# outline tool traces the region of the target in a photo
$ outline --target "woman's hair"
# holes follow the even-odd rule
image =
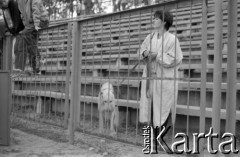
[[[167,11],[159,10],[160,11],[156,11],[154,14],[154,18],[158,18],[165,22],[165,25],[164,26],[166,30],[170,30],[168,29],[172,26],[173,22],[173,17],[171,13]]]

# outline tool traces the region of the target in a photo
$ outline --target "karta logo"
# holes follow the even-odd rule
[[[208,133],[207,134],[203,133],[194,133],[192,134],[193,138],[193,147],[191,150],[189,147],[189,136],[184,133],[176,133],[174,142],[172,145],[168,145],[163,139],[165,135],[166,135],[170,128],[170,125],[168,128],[162,127],[162,131],[161,129],[160,132],[156,137],[154,140],[153,131],[158,129],[158,127],[155,129],[149,126],[144,126],[143,129],[144,145],[142,150],[144,154],[158,154],[157,149],[153,149],[158,147],[156,146],[159,145],[166,153],[173,154],[181,154],[185,153],[190,154],[200,154],[199,147],[199,143],[200,139],[206,139],[207,141],[207,149],[209,153],[214,154],[220,153],[227,154],[233,153],[237,155],[239,151],[236,147],[236,137],[231,133],[224,133],[221,138],[221,142],[217,148],[218,148],[218,150],[214,149],[213,144],[213,139],[215,138],[219,138],[219,136],[217,133],[213,133],[213,129],[212,127],[210,128]],[[179,146],[183,146],[182,149],[177,149],[181,147]]]

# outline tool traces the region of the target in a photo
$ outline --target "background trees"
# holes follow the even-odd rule
[[[85,9],[81,15],[85,15],[100,14],[114,12],[121,11],[138,7],[149,5],[156,3],[159,3],[163,1],[168,1],[166,0],[43,0],[43,2],[47,9],[51,20],[57,19],[68,18],[77,17],[77,7],[79,4],[79,2],[83,4]],[[2,11],[0,11],[0,17],[1,19],[1,15]]]
[[[69,17],[76,17],[76,13],[78,2],[82,3],[85,7],[84,15],[98,14],[101,13],[108,13],[112,12],[121,11],[137,7],[146,5],[150,5],[152,0],[43,0],[45,5],[47,8],[49,12],[50,17],[53,19],[57,19]]]

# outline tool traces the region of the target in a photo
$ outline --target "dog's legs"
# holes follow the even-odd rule
[[[115,130],[117,130],[117,128],[119,125],[119,112],[118,107],[115,107],[114,112],[115,112],[114,121]]]
[[[110,128],[111,133],[109,134],[112,136],[116,135],[116,132],[114,128],[114,119],[116,118],[115,115],[115,111],[113,110],[111,114]]]
[[[99,132],[102,133],[103,133],[103,115],[102,111],[99,110]]]

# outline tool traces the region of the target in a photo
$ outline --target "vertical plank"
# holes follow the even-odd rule
[[[202,45],[201,49],[202,53],[201,58],[201,85],[200,102],[200,121],[199,132],[201,133],[205,133],[205,121],[206,115],[205,111],[206,107],[206,81],[207,75],[206,77],[207,63],[207,0],[203,0],[202,3]],[[204,155],[203,148],[204,146],[204,140],[200,141],[200,152],[203,157]]]
[[[78,119],[77,116],[79,117],[78,112],[80,112],[80,99],[81,83],[80,79],[81,71],[80,73],[81,67],[80,69],[81,61],[81,56],[79,40],[80,38],[80,29],[79,24],[78,22],[74,22],[73,25],[73,47],[72,65],[71,72],[72,70],[71,80],[71,95],[70,114],[70,123],[69,127],[70,135],[70,144],[73,144],[74,142],[74,133],[76,125]]]
[[[213,131],[214,133],[218,133],[219,136],[220,134],[220,119],[221,99],[221,92],[222,72],[222,27],[223,19],[222,4],[222,0],[214,0],[215,4],[214,6],[215,8],[215,22],[214,29],[215,27],[214,36],[214,65],[213,92],[213,104],[212,109],[213,107],[212,122]],[[214,138],[213,143],[213,148],[214,150],[218,150],[217,146],[219,145],[220,139],[218,138]]]
[[[226,132],[229,132],[235,134],[236,122],[236,89],[237,75],[236,77],[237,71],[237,52],[237,25],[238,19],[237,12],[237,5],[238,7],[237,1],[231,0],[232,1],[228,1],[228,49],[227,69],[227,96],[226,100],[227,104],[226,110],[227,114],[226,125]]]
[[[68,39],[67,56],[67,64],[66,77],[65,84],[66,82],[65,93],[65,102],[64,107],[65,105],[64,112],[64,127],[67,128],[68,126],[69,109],[69,97],[70,91],[69,93],[70,87],[70,62],[72,50],[71,49],[72,33],[72,24],[70,21],[68,24]]]
[[[3,71],[1,71],[0,74],[0,103],[1,101],[0,110],[0,145],[9,145],[10,143],[10,112],[11,94],[11,82],[9,78],[9,72]]]
[[[76,71],[78,71],[78,75],[77,77],[76,84],[75,84],[77,88],[78,88],[77,93],[78,100],[76,108],[76,116],[75,116],[77,124],[79,125],[80,123],[80,115],[81,111],[80,113],[81,107],[80,99],[81,91],[81,78],[82,62],[82,40],[83,28],[83,24],[80,22],[78,22],[77,27],[78,32],[77,36],[77,40],[76,45],[77,43],[76,51],[78,55],[76,59],[76,60],[78,63]]]

